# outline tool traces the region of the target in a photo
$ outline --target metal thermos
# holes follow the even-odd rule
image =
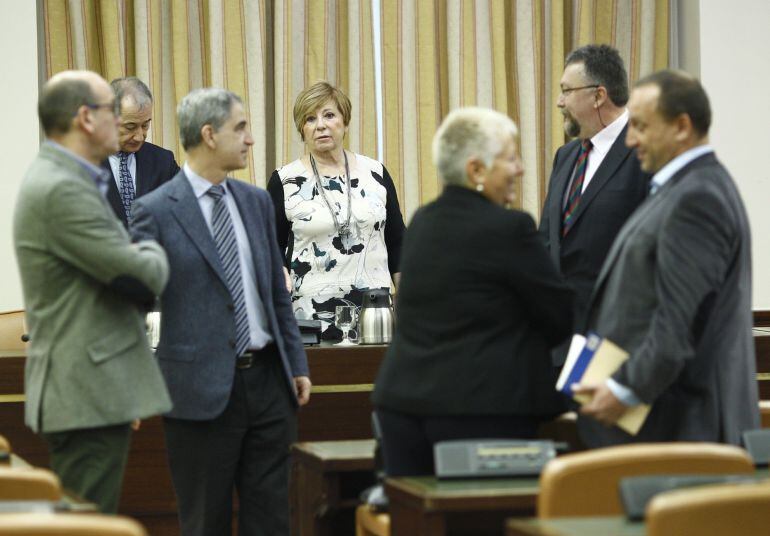
[[[391,297],[388,289],[371,289],[363,291],[363,297],[361,313],[359,318],[360,338],[362,344],[386,344],[391,342],[393,336],[394,322],[394,317],[392,307]]]

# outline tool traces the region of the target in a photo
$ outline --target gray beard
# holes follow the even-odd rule
[[[575,138],[579,136],[580,130],[580,125],[572,118],[565,116],[564,126],[564,130],[568,137]]]

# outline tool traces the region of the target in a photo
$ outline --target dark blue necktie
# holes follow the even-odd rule
[[[212,186],[206,193],[214,199],[214,205],[212,215],[212,231],[216,246],[224,271],[235,309],[236,337],[236,347],[237,355],[241,355],[248,347],[250,340],[249,328],[240,267],[237,243],[231,218],[227,206],[224,187],[220,184]]]
[[[133,181],[129,171],[127,161],[130,154],[122,151],[118,153],[119,161],[119,171],[120,193],[122,203],[128,221],[131,221],[131,207],[135,198],[135,191]]]

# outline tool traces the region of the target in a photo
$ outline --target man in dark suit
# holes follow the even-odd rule
[[[171,272],[169,284],[161,297],[161,332],[157,356],[175,407],[164,418],[164,429],[172,478],[178,501],[182,535],[230,535],[233,487],[237,488],[239,499],[239,534],[248,535],[288,534],[289,447],[296,434],[295,414],[297,407],[309,402],[310,388],[307,360],[284,282],[282,256],[277,245],[272,201],[266,191],[226,176],[229,171],[246,167],[249,148],[253,143],[241,98],[223,89],[199,89],[188,94],[178,106],[180,137],[188,157],[182,171],[169,182],[135,202],[132,230],[135,239],[154,238],[167,250]]]
[[[605,45],[586,45],[575,50],[566,58],[566,66],[560,83],[562,91],[556,103],[564,118],[564,129],[568,136],[578,138],[557,149],[541,219],[540,228],[553,261],[576,291],[575,308],[575,326],[582,326],[586,304],[602,264],[617,233],[627,218],[647,195],[649,177],[641,170],[632,150],[624,145],[628,116],[625,106],[628,99],[628,81],[622,59],[617,50]],[[554,351],[554,364],[561,367],[565,359],[567,347],[563,344]]]
[[[630,118],[626,144],[636,149],[643,170],[653,173],[651,195],[623,226],[600,273],[588,310],[588,327],[626,349],[631,356],[605,384],[583,386],[576,391],[594,395],[591,401],[583,406],[578,424],[582,439],[591,447],[635,441],[707,441],[740,444],[742,431],[759,427],[754,347],[752,337],[750,226],[737,187],[708,144],[711,113],[708,99],[700,83],[685,73],[663,70],[637,82],[629,103]],[[633,437],[612,426],[630,405],[651,404],[651,410],[638,435]]]
[[[146,141],[152,118],[153,97],[148,87],[136,77],[114,79],[111,84],[120,106],[119,141],[119,151],[111,156],[101,165],[111,173],[107,196],[113,211],[127,228],[133,200],[153,190],[176,175],[179,169],[172,152]]]

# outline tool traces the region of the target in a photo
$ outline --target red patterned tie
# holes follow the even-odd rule
[[[563,213],[562,228],[562,236],[566,236],[571,227],[574,222],[572,218],[579,204],[581,198],[582,188],[585,178],[588,156],[592,148],[592,142],[587,139],[582,142],[576,165],[573,182],[570,188],[568,199]]]

